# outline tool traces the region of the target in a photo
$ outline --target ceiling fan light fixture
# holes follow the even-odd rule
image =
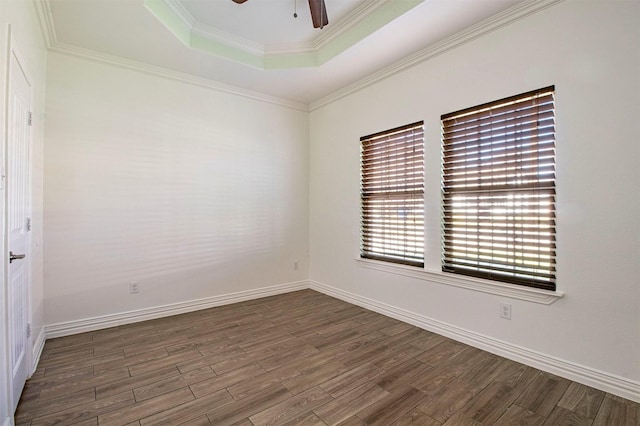
[[[329,23],[326,9],[325,0],[308,0],[313,24],[313,27],[322,29]],[[296,0],[294,0],[294,18],[297,18],[297,4]],[[231,0],[238,4],[242,4],[248,0]]]
[[[314,28],[319,28],[321,29],[329,23],[327,13],[325,2],[324,0],[308,0],[312,19]]]

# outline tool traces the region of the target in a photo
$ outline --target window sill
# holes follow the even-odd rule
[[[357,258],[356,259],[362,267],[379,271],[396,274],[456,287],[532,302],[541,304],[550,305],[565,295],[562,292],[537,289],[494,281],[468,277],[439,271],[432,271],[421,268],[367,259]]]

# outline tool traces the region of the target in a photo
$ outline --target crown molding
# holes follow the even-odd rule
[[[560,3],[565,0],[533,0],[526,2],[520,3],[504,11],[482,21],[477,24],[456,33],[440,41],[374,73],[310,104],[308,110],[313,111],[363,89],[375,83],[390,77],[402,71],[461,46],[485,35]]]
[[[32,0],[35,7],[43,39],[47,48],[48,49],[55,45],[57,41],[56,32],[51,10],[49,0]]]
[[[271,44],[264,47],[264,55],[268,57],[276,57],[280,55],[305,54],[310,53],[314,54],[318,50],[314,42],[307,42],[305,43],[285,43]]]
[[[203,37],[221,44],[259,56],[263,56],[265,53],[265,46],[259,43],[254,42],[238,36],[215,28],[198,22],[196,22],[192,27],[192,31]]]
[[[420,63],[437,56],[519,20],[562,2],[563,0],[533,0],[519,4],[422,50],[375,73],[309,104],[302,103],[267,95],[184,73],[86,49],[58,42],[50,7],[49,0],[33,0],[37,11],[43,37],[49,50],[56,52],[79,57],[165,78],[171,79],[217,91],[228,93],[302,111],[313,111],[329,104]],[[291,62],[313,61],[317,59],[313,53],[304,58],[300,55],[284,55]],[[372,14],[359,9],[360,14],[355,13],[349,19],[359,22]],[[379,0],[374,8],[378,9],[392,0]],[[344,28],[334,31],[343,31],[354,26],[345,24]],[[188,12],[181,11],[183,18],[188,20]],[[320,41],[323,47],[329,42]],[[160,1],[164,4],[164,0],[155,0]]]
[[[263,45],[212,27],[197,21],[179,0],[144,0],[144,6],[154,16],[187,47],[218,56],[263,70],[311,67],[316,67],[321,65],[426,0],[404,0],[400,2],[392,0],[375,0],[362,3],[344,18],[328,27],[314,40],[310,42]]]
[[[249,40],[215,28],[197,21],[179,0],[164,0],[165,3],[174,14],[177,19],[182,23],[182,26],[204,37],[228,46],[258,55],[264,54],[264,47],[262,44],[253,42]]]
[[[367,2],[363,1],[360,5],[353,10],[342,19],[328,28],[328,31],[323,31],[313,42],[314,46],[318,49],[325,46],[355,25],[360,22],[377,9],[387,4],[391,4],[391,0],[374,0],[376,1]]]
[[[70,55],[123,68],[178,81],[220,92],[227,93],[284,107],[307,112],[308,108],[306,104],[249,90],[203,78],[140,62],[62,43],[57,40],[55,27],[49,0],[33,0],[38,17],[42,36],[49,51]],[[181,5],[178,5],[177,13],[181,14],[183,18],[188,20],[188,12],[180,10]]]
[[[363,2],[338,22],[334,23],[325,30],[319,33],[318,37],[309,42],[291,43],[283,43],[264,45],[215,28],[197,21],[193,16],[184,6],[180,0],[163,0],[185,26],[198,30],[201,34],[209,36],[213,40],[241,50],[260,55],[271,54],[284,54],[305,53],[318,50],[337,38],[351,27],[359,22],[376,9],[391,2],[391,0],[375,0],[368,2]]]
[[[188,74],[128,59],[58,42],[50,47],[49,51],[77,57],[118,67],[142,73],[172,80],[224,93],[231,94],[254,100],[272,104],[301,111],[308,112],[308,108],[306,104],[272,96],[203,78]]]
[[[178,17],[180,19],[188,26],[191,27],[195,26],[198,22],[191,14],[183,5],[180,1],[174,0],[166,0],[166,4],[171,8]]]
[[[339,21],[331,24],[327,29],[322,31],[319,36],[310,42],[298,43],[287,43],[275,44],[264,46],[265,53],[270,54],[278,54],[315,53],[330,46],[333,41],[338,39],[349,30],[366,18],[376,10],[390,3],[391,0],[374,0],[367,2],[363,2],[354,9]]]

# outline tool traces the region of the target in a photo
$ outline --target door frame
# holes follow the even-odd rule
[[[2,106],[3,133],[1,173],[2,203],[2,238],[0,254],[2,258],[0,262],[2,270],[2,288],[5,317],[3,334],[5,351],[4,355],[6,367],[10,367],[10,357],[8,320],[10,307],[8,297],[9,268],[8,255],[9,249],[8,220],[9,197],[7,189],[7,175],[9,147],[9,89],[12,81],[11,64],[14,56],[29,85],[30,90],[29,97],[30,109],[33,110],[34,100],[33,80],[28,69],[28,64],[23,55],[10,24],[7,29],[7,50],[3,61],[4,73],[3,90],[5,94],[5,100]],[[27,324],[32,324],[32,291],[31,232],[27,232],[26,253],[26,268],[27,278],[26,301],[26,316]],[[33,142],[33,129],[30,125],[29,132],[29,154],[28,158],[27,207],[28,217],[32,217],[32,164]],[[28,379],[33,373],[33,335],[26,338],[25,359]],[[8,408],[11,416],[13,416],[12,409],[20,395],[13,395],[13,387],[12,374],[9,368],[5,368],[8,374],[7,381]]]

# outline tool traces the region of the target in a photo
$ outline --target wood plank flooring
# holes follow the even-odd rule
[[[18,425],[76,424],[81,425],[227,425],[250,426],[275,425],[552,425],[640,425],[640,405],[500,357],[310,290],[306,290],[277,296],[47,341],[37,370],[26,386],[15,417]]]

